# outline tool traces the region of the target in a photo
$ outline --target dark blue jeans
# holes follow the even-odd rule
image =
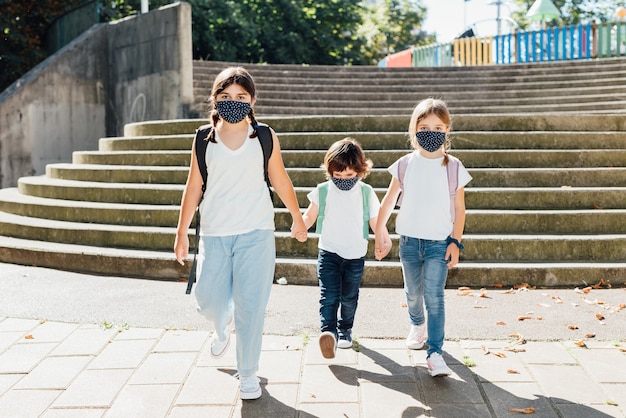
[[[350,337],[358,302],[359,290],[364,270],[365,257],[357,259],[345,259],[334,253],[319,249],[317,270],[320,289],[320,309],[321,331],[328,331],[334,334],[337,338]]]

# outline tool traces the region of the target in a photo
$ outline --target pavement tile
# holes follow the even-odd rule
[[[262,350],[265,351],[277,350],[281,351],[288,350],[296,350],[303,351],[306,346],[305,342],[306,338],[300,335],[293,336],[271,335],[264,335],[262,342]]]
[[[518,353],[521,359],[527,364],[576,364],[576,360],[565,346],[559,342],[549,342],[533,341],[517,346],[517,348],[522,348],[527,351]]]
[[[610,418],[608,417],[623,418],[626,416],[620,409],[614,406],[606,405],[591,405],[569,404],[556,405],[563,417],[572,418]]]
[[[232,406],[174,406],[167,418],[197,418],[201,417],[222,418],[231,418]]]
[[[79,374],[76,378],[57,400],[53,404],[53,408],[66,408],[71,407],[90,408],[109,407],[117,394],[122,388],[129,378],[133,371],[132,369],[104,369],[100,370],[86,370]]]
[[[319,417],[330,418],[352,418],[359,417],[359,403],[326,403],[320,404],[301,404],[299,410],[298,418],[315,418]],[[285,416],[292,416],[290,415],[276,415],[272,418],[277,418]]]
[[[0,374],[7,373],[28,373],[39,363],[44,359],[47,354],[55,348],[57,344],[53,343],[23,344],[19,343],[10,347],[10,348],[0,355]]]
[[[114,340],[108,344],[100,354],[89,364],[89,369],[114,369],[133,368],[138,367],[141,363],[150,353],[157,340]]]
[[[6,350],[25,336],[25,332],[21,331],[14,331],[10,332],[9,331],[5,332],[0,332],[0,354]]]
[[[419,391],[417,383],[413,382],[399,382],[388,381],[379,383],[366,382],[362,382],[360,386],[361,392],[361,399],[360,401],[364,417],[412,417],[419,416],[425,413],[425,407],[422,401],[422,396]]]
[[[27,374],[0,374],[0,396],[7,391],[16,384],[19,380],[23,378]]]
[[[471,370],[481,382],[521,382],[523,381],[530,382],[534,380],[526,368],[526,366],[516,353],[495,349],[488,354],[481,350],[472,349],[466,351],[469,358],[475,362],[475,366],[471,367]],[[506,356],[501,358],[498,354]],[[512,373],[508,371],[514,371],[518,373]]]
[[[211,333],[204,331],[169,330],[160,338],[158,345],[157,343],[153,350],[155,352],[199,352],[207,342]]]
[[[117,331],[100,327],[96,325],[84,325],[77,329],[55,348],[49,355],[56,356],[81,355],[97,355],[105,346],[109,344],[113,337],[116,335]]]
[[[359,358],[360,378],[373,382],[391,381],[402,382],[417,382],[415,370],[411,363],[407,349],[383,349],[375,351],[362,346],[359,353]]]
[[[106,411],[106,409],[83,409],[85,408],[71,409],[66,408],[54,409],[50,408],[42,415],[38,418],[102,418]]]
[[[548,398],[543,395],[539,386],[534,382],[500,382],[496,383],[483,383],[482,387],[497,417],[520,418],[520,412],[509,412],[509,408],[514,408],[523,409],[531,407],[535,408],[535,412],[531,415],[536,418],[558,418]]]
[[[594,381],[604,383],[626,383],[626,353],[621,352],[614,348],[606,349],[589,349],[579,348],[571,351],[573,355],[587,372],[587,373],[593,377]],[[615,370],[622,370],[624,373],[615,373]]]
[[[441,418],[482,418],[489,417],[490,413],[488,407],[483,404],[437,404],[430,406],[429,416]]]
[[[617,403],[618,407],[624,412],[626,417],[626,384],[617,383],[619,384],[601,384],[600,386],[605,393],[607,394],[608,398],[607,400]]]
[[[115,336],[115,341],[126,340],[139,340],[143,339],[154,340],[161,338],[161,336],[167,332],[166,330],[155,328],[151,328],[129,327],[131,328],[124,329]]]
[[[139,367],[135,372],[128,383],[132,384],[160,384],[183,383],[188,373],[196,358],[197,353],[191,353],[183,352],[181,353],[151,353],[148,357]]]
[[[322,356],[321,351],[319,347],[318,336],[314,336],[307,344],[305,352],[305,364],[312,364],[324,365],[337,364],[346,364],[357,365],[357,352],[353,350],[341,349],[337,349],[335,353],[335,358],[327,359]]]
[[[31,343],[54,342],[61,342],[77,329],[81,325],[68,323],[45,321],[30,331],[32,339],[24,340]]]
[[[293,417],[297,417],[298,408],[296,407],[298,399],[298,386],[294,384],[264,384],[262,378],[262,397],[256,400],[248,400],[244,401],[240,400],[235,410],[235,416],[248,417],[266,417],[270,418]]]
[[[144,417],[148,418],[166,417],[169,409],[179,389],[180,385],[176,384],[160,384],[158,385],[127,385],[123,388],[106,415],[107,418],[113,418]]]
[[[26,418],[39,417],[59,395],[63,391],[57,390],[10,390],[3,395],[0,399],[0,418]]]
[[[228,372],[214,367],[194,367],[185,381],[182,388],[174,403],[179,406],[190,405],[232,405],[236,400],[238,396],[239,382],[233,375],[235,371]]]
[[[358,402],[359,398],[357,379],[359,373],[358,369],[350,366],[338,365],[329,366],[325,365],[305,365],[302,374],[302,381],[299,398],[301,403],[311,403]]]
[[[40,363],[26,376],[18,383],[13,387],[16,389],[66,389],[70,383],[86,366],[92,360],[92,356],[71,356],[69,357],[47,357]]]
[[[260,359],[258,376],[265,376],[270,383],[297,383],[300,378],[300,373],[302,366],[304,354],[300,351],[273,351],[262,351]]]
[[[593,380],[580,365],[555,365],[531,364],[527,366],[541,388],[543,393],[550,397],[555,404],[564,403],[606,403],[606,394],[601,391],[598,385],[593,384]]]
[[[35,328],[41,324],[41,320],[35,319],[6,318],[4,318],[0,323],[0,332],[13,332],[17,331],[22,332],[28,332]]]
[[[424,401],[425,405],[430,406],[437,404],[479,404],[484,403],[482,396],[474,377],[473,372],[464,366],[453,365],[449,367],[454,371],[452,375],[445,377],[431,377],[426,368],[417,368],[420,386],[424,394]]]

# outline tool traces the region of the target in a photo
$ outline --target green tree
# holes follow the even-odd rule
[[[558,8],[562,15],[559,19],[553,19],[546,22],[548,26],[555,26],[576,24],[589,22],[593,20],[600,22],[613,21],[616,19],[615,12],[619,6],[626,6],[626,0],[621,0],[617,1],[613,0],[552,0],[553,4]],[[521,8],[512,14],[513,19],[519,24],[521,29],[526,29],[531,25],[532,21],[526,17],[528,11],[534,3],[534,0],[515,0],[515,3]]]
[[[435,42],[435,36],[422,31],[422,24],[426,16],[426,9],[419,0],[385,0],[368,7],[364,15],[364,22],[359,31],[360,36],[366,40],[361,53],[367,63],[374,64],[387,55],[407,49],[413,46],[417,46]]]

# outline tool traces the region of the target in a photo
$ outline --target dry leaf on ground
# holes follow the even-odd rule
[[[496,322],[496,325],[505,325],[507,324],[503,321],[500,321]]]
[[[595,315],[598,320],[603,320],[606,318],[602,315],[604,314],[599,313],[595,313],[597,314]]]
[[[33,335],[31,334],[26,335],[24,338],[27,339],[34,339]]]
[[[533,407],[530,407],[526,408],[509,408],[509,412],[515,412],[525,414],[534,414],[535,410]]]
[[[587,348],[587,346],[584,340],[577,340],[573,342],[575,345],[580,347],[583,348]]]
[[[512,369],[508,369],[507,372],[509,374],[520,374],[519,371]]]
[[[571,330],[575,330],[579,329],[579,327],[575,325],[568,325],[567,328]]]
[[[532,319],[532,317],[528,315],[521,315],[523,316],[518,316],[517,320],[519,321],[523,321],[527,319]]]

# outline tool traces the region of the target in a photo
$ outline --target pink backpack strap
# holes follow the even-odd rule
[[[401,193],[396,204],[398,207],[402,205],[401,204],[403,196],[404,184],[404,179],[409,160],[412,154],[407,154],[399,159],[398,166],[398,177],[400,184]]]
[[[458,158],[448,155],[448,163],[446,166],[447,171],[448,181],[450,200],[450,211],[452,222],[454,222],[455,218],[455,208],[454,203],[456,195],[456,191],[458,187],[458,174],[460,161]]]

